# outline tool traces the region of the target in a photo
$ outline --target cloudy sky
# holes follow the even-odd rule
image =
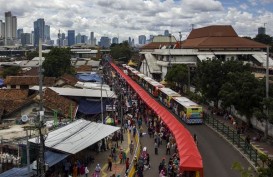
[[[94,31],[98,40],[102,36],[114,37],[119,36],[121,40],[126,40],[129,36],[133,38],[137,41],[137,36],[142,34],[147,36],[152,35],[163,34],[166,29],[170,31],[177,39],[181,30],[184,40],[191,30],[191,23],[196,28],[211,25],[232,25],[239,35],[254,37],[257,33],[257,28],[266,24],[267,32],[269,35],[273,35],[273,0],[14,0],[10,1],[6,0],[0,0],[0,11],[4,13],[0,14],[0,19],[4,20],[4,14],[5,11],[11,11],[13,15],[17,15],[18,28],[23,28],[25,32],[30,32],[33,28],[33,22],[39,18],[44,18],[46,23],[51,26],[51,37],[55,39],[59,29],[66,34],[68,29],[74,29],[78,33],[84,34],[89,36],[91,31]]]

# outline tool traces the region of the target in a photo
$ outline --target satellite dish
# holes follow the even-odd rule
[[[27,122],[29,119],[27,115],[22,115],[21,119],[23,123],[24,122]]]

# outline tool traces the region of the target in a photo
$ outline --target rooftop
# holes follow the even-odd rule
[[[49,88],[46,88],[44,92],[44,103],[45,107],[46,107],[53,110],[57,110],[59,114],[61,114],[65,116],[67,118],[71,116],[71,113],[73,118],[74,118],[76,114],[78,106],[76,102],[69,99],[60,95],[56,92]],[[72,111],[74,112],[71,112]]]
[[[39,77],[37,76],[7,76],[5,80],[5,84],[8,85],[38,85],[39,83]],[[44,77],[43,84],[43,85],[48,86],[53,86],[55,83],[55,77]]]
[[[239,37],[231,25],[215,25],[197,29],[193,29],[186,40],[183,43],[182,47],[185,48],[195,48],[200,49],[204,48],[209,49],[213,48],[218,49],[225,49],[229,48],[236,49],[240,49],[244,48],[251,49],[259,49],[266,48],[266,45],[263,44],[252,40],[240,37]]]

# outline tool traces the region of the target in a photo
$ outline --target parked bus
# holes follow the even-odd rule
[[[169,88],[159,88],[159,90],[157,91],[159,91],[158,95],[160,102],[161,102],[166,106],[169,108],[171,107],[171,99],[174,97],[180,97],[182,96],[178,93]]]
[[[202,106],[199,105],[185,97],[173,97],[172,101],[171,99],[172,110],[175,114],[179,116],[185,123],[190,124],[202,124],[203,122],[203,110]]]
[[[137,83],[141,85],[142,86],[144,86],[143,78],[147,76],[141,73],[138,74],[137,75]]]
[[[159,88],[163,88],[165,86],[163,85],[158,82],[153,80],[154,81],[149,81],[147,82],[148,88],[148,92],[154,96],[154,97],[158,97],[158,90]]]

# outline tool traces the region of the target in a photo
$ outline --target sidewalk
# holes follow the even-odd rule
[[[125,163],[121,164],[120,165],[119,160],[117,156],[117,162],[115,162],[113,161],[112,167],[112,171],[107,171],[107,165],[108,167],[107,159],[111,152],[111,150],[107,150],[99,153],[93,152],[92,152],[94,156],[94,163],[91,163],[88,167],[89,171],[88,177],[93,177],[92,175],[94,171],[97,164],[100,164],[101,169],[102,173],[101,172],[101,177],[110,177],[114,174],[116,175],[114,176],[120,175],[120,177],[122,177],[124,176],[126,167],[125,168]],[[129,156],[129,159],[130,163],[132,159],[132,155],[129,152],[129,145],[132,139],[134,142],[134,140],[131,135],[127,132],[124,132],[123,137],[124,135],[124,140],[122,143],[118,142],[119,148],[116,148],[118,153],[120,148],[124,149],[127,155],[128,158]]]
[[[245,134],[241,134],[241,136],[245,138],[247,134],[248,135],[251,137],[251,143],[253,146],[253,147],[257,149],[259,153],[263,153],[268,155],[269,158],[273,158],[273,144],[269,144],[271,143],[260,140],[262,141],[254,141],[253,138],[254,137],[257,135],[259,130],[254,129],[252,128],[253,129],[248,129],[246,133]],[[231,129],[235,130],[236,131],[235,127],[234,127],[229,119],[227,120],[222,116],[216,115],[218,114],[213,114],[212,116],[221,122],[222,122]],[[209,110],[208,106],[204,105],[202,105],[205,113],[208,113],[206,114],[211,115],[211,111]]]

